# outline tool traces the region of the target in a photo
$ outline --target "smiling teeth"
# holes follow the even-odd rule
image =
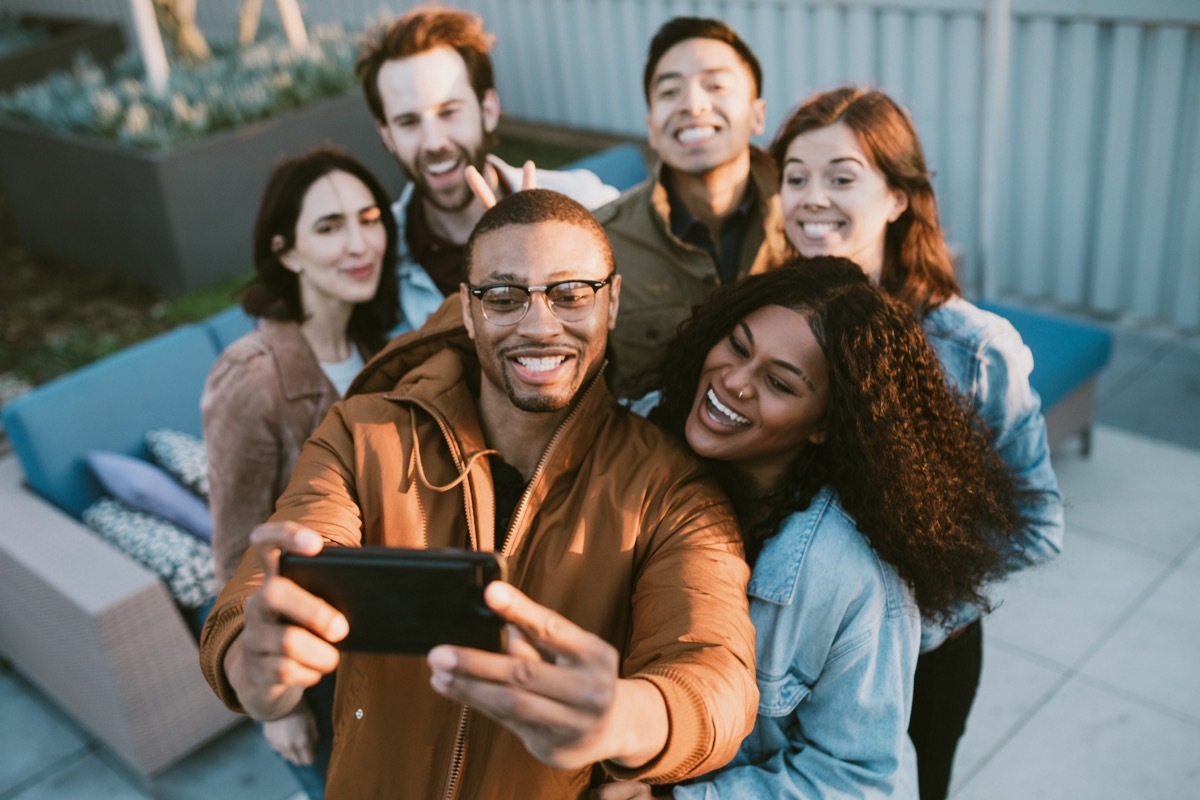
[[[703,127],[699,127],[689,128],[682,131],[677,135],[678,140],[683,143],[689,143],[709,137],[716,134],[716,129],[710,125]]]
[[[565,358],[564,356],[534,358],[530,357],[520,357],[516,359],[519,364],[527,370],[534,372],[547,372],[561,365]]]
[[[806,235],[816,237],[824,236],[832,232],[839,227],[839,223],[831,222],[811,222],[807,223],[802,223],[803,230]]]
[[[738,425],[750,425],[750,420],[730,409],[719,401],[714,391],[710,388],[707,393],[707,398],[711,406],[717,411],[728,418],[732,422]]]
[[[457,160],[447,162],[443,162],[438,164],[427,164],[426,169],[430,174],[439,175],[444,174],[450,171],[456,166],[458,162]]]

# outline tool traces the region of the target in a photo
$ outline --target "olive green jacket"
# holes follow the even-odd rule
[[[670,232],[670,209],[659,166],[649,179],[625,192],[620,198],[594,212],[610,237],[618,273],[623,276],[617,325],[610,337],[610,386],[618,397],[637,398],[656,387],[656,371],[664,356],[667,344],[695,306],[706,300],[721,282],[713,257],[701,248],[680,241]],[[771,158],[759,148],[751,148],[751,177],[758,192],[758,202],[752,210],[740,257],[739,277],[766,271],[782,262],[792,251],[784,235],[777,171]]]

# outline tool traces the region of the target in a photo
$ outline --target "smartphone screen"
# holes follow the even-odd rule
[[[493,580],[505,579],[504,561],[498,554],[456,549],[421,550],[375,547],[353,548],[330,547],[313,557],[281,553],[279,573],[337,608],[349,621],[349,635],[337,645],[341,650],[392,653],[423,654],[438,644],[451,644],[498,652],[504,648],[504,622],[483,602],[483,588]]]

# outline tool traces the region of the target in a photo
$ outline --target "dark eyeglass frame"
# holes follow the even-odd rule
[[[539,285],[526,286],[514,283],[497,283],[478,286],[466,284],[470,294],[480,301],[484,316],[492,324],[500,326],[508,326],[517,324],[525,318],[532,304],[534,292],[542,293],[552,314],[562,322],[579,322],[590,317],[595,308],[595,299],[601,289],[611,284],[615,271],[609,273],[605,279],[597,281],[578,278],[572,278]],[[560,311],[551,298],[549,293],[559,286],[567,284],[580,284],[590,287],[594,293],[591,295],[592,303],[586,314],[574,319],[566,319],[562,317]],[[525,293],[525,303],[519,316],[512,320],[498,321],[489,316],[487,305],[483,301],[483,297],[487,292],[496,289],[515,289]]]

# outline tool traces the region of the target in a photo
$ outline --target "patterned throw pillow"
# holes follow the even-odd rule
[[[113,499],[103,497],[82,513],[83,521],[111,544],[158,575],[178,602],[186,608],[193,609],[202,605],[216,594],[211,547],[165,520],[135,510]]]
[[[199,438],[188,433],[167,429],[154,429],[145,434],[145,444],[151,460],[182,484],[207,501],[209,496],[206,450],[203,441]]]

